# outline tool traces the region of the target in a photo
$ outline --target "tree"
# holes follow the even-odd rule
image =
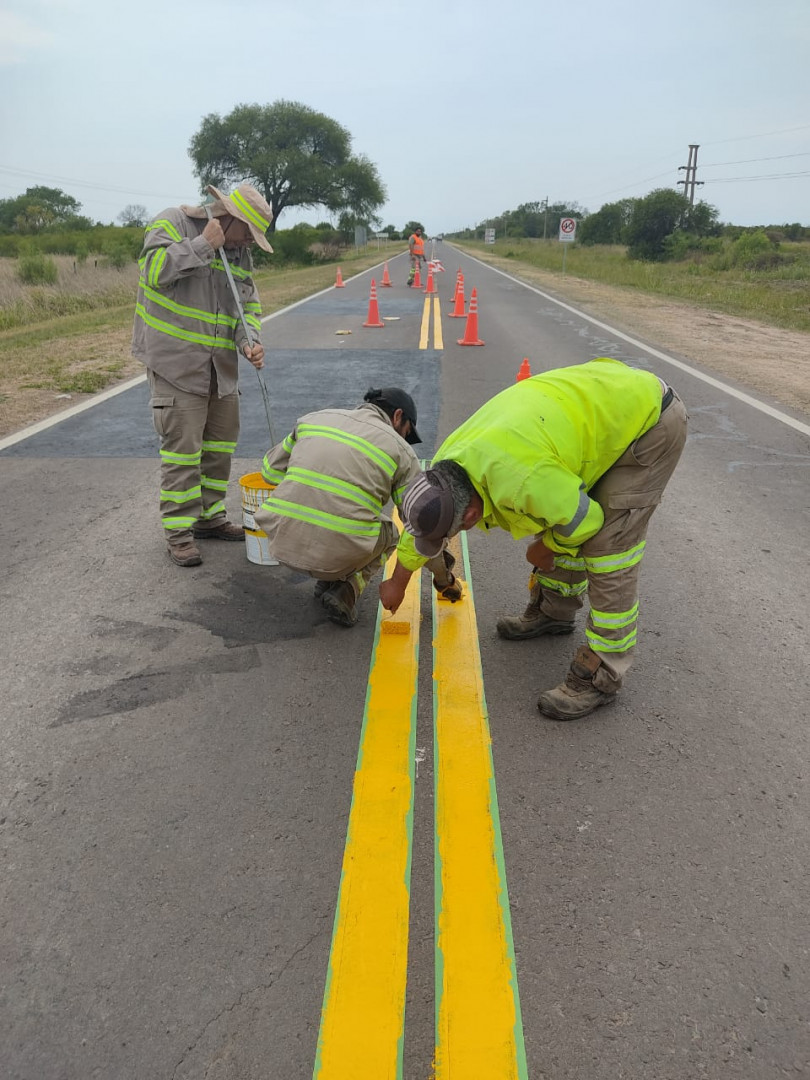
[[[635,201],[634,199],[625,199],[617,202],[603,205],[600,210],[584,219],[579,229],[578,239],[583,245],[604,244],[620,244],[624,242],[625,230],[630,219]]]
[[[417,228],[421,228],[423,237],[426,236],[426,230],[420,221],[410,221],[404,225],[400,238],[407,241]]]
[[[666,257],[666,240],[676,229],[684,224],[689,210],[689,200],[682,194],[672,189],[664,188],[655,190],[646,196],[635,201],[626,231],[629,258],[642,260],[659,261]]]
[[[189,153],[203,188],[210,184],[228,186],[244,181],[252,182],[262,193],[272,209],[274,217],[269,230],[274,233],[280,214],[287,207],[324,207],[332,213],[349,212],[360,218],[370,219],[385,200],[385,191],[376,168],[366,156],[351,154],[351,137],[348,131],[333,119],[297,102],[280,100],[270,105],[240,105],[223,118],[216,114],[207,115],[190,143]]]
[[[143,228],[147,225],[148,215],[147,208],[139,204],[129,204],[118,214],[118,219],[124,227],[136,227]]]
[[[81,205],[77,200],[58,189],[41,186],[27,188],[25,194],[10,199],[0,200],[0,232],[34,233],[60,226],[75,220]]]

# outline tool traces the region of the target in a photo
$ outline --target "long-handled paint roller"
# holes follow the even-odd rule
[[[230,266],[223,247],[219,247],[217,251],[222,263],[234,300],[239,318],[248,343],[252,342],[253,338],[245,317],[242,304]],[[260,385],[271,443],[271,447],[277,444],[273,433],[268,392],[262,373],[258,368],[254,368]],[[212,217],[210,207],[206,204],[205,208],[209,221]]]

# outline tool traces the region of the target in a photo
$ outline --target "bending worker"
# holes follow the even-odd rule
[[[160,509],[164,534],[172,561],[183,567],[199,565],[202,561],[196,539],[244,540],[244,529],[228,521],[224,501],[239,430],[238,357],[241,352],[257,369],[262,368],[264,352],[260,340],[260,301],[252,277],[251,244],[273,252],[264,234],[272,219],[271,208],[252,185],[241,184],[228,196],[209,186],[214,202],[204,206],[165,209],[148,225],[139,263],[140,277],[131,353],[146,364],[154,426],[160,438],[161,474]],[[217,254],[224,247],[240,296],[251,339],[247,340],[222,261]]]
[[[394,387],[367,391],[363,404],[354,409],[327,409],[302,416],[291,433],[265,455],[261,472],[268,484],[277,486],[254,517],[267,536],[271,553],[282,564],[316,578],[315,597],[320,599],[330,620],[344,627],[354,626],[358,619],[358,600],[373,576],[380,570],[397,545],[398,531],[393,522],[381,512],[390,499],[399,508],[404,487],[422,471],[412,445],[421,441],[416,428],[417,415],[414,400],[404,390]],[[439,551],[436,558],[424,559],[434,576],[433,584],[442,596],[454,602],[462,595],[452,573],[453,557]]]
[[[614,700],[632,661],[637,637],[638,602],[637,583],[648,524],[678,461],[686,439],[687,413],[678,395],[653,373],[633,369],[616,360],[601,358],[581,365],[557,369],[523,380],[492,398],[446,439],[438,451],[431,469],[411,483],[403,498],[403,532],[394,574],[379,587],[383,606],[394,612],[400,604],[411,572],[442,550],[448,537],[477,525],[484,530],[500,526],[517,538],[534,537],[526,550],[532,569],[530,602],[522,615],[500,619],[496,628],[502,637],[514,640],[573,632],[575,615],[587,591],[590,605],[585,632],[587,644],[579,648],[563,683],[541,694],[537,705],[544,714],[559,720],[577,719]]]
[[[424,244],[423,231],[421,226],[417,226],[409,238],[410,270],[407,285],[412,286],[415,276],[417,268],[421,262],[426,262],[426,257],[424,253]]]

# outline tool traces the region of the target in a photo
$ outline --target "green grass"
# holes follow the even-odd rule
[[[624,247],[568,245],[565,255],[565,274],[571,276],[672,299],[682,300],[723,313],[752,318],[785,329],[810,331],[810,243],[783,243],[779,251],[796,257],[794,262],[769,270],[717,269],[717,257],[705,256],[699,261],[648,263],[628,259]],[[562,277],[563,247],[558,240],[503,239],[492,245],[471,241],[459,242],[459,247],[486,259],[490,255],[509,260],[518,276],[520,265],[530,266]]]

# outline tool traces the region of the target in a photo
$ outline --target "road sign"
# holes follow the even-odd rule
[[[559,242],[574,242],[576,231],[576,219],[572,218],[562,218],[560,222],[559,231]]]
[[[484,242],[487,244],[495,244],[495,228],[485,228]]]

